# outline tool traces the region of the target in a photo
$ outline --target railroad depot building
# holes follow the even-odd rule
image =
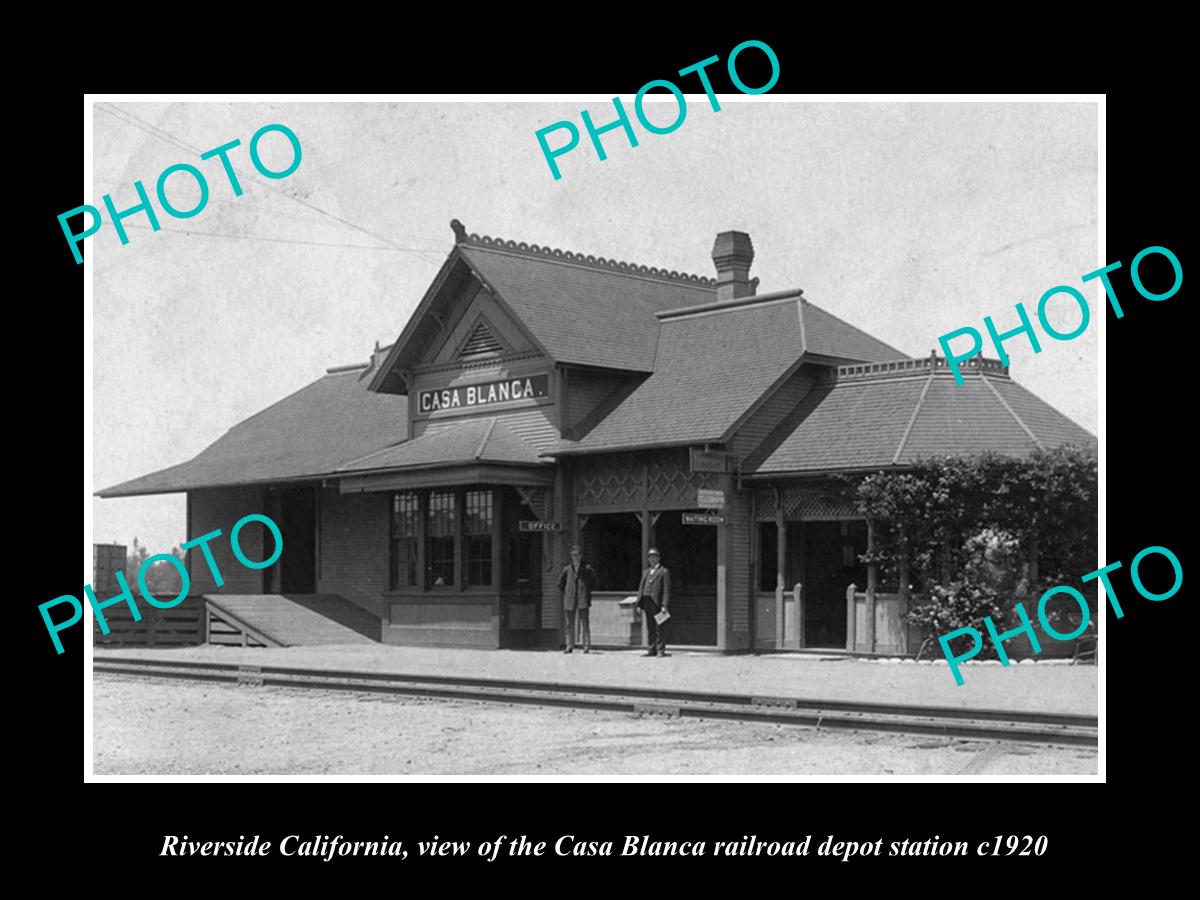
[[[910,358],[791,289],[758,294],[750,236],[734,231],[719,234],[712,249],[715,279],[470,234],[455,220],[453,248],[399,337],[361,365],[341,367],[240,423],[192,460],[98,492],[104,498],[186,491],[188,538],[229,527],[247,513],[265,513],[281,526],[285,549],[277,564],[258,572],[235,563],[226,541],[212,544],[226,582],[218,588],[199,550],[188,551],[193,595],[333,596],[378,620],[378,638],[387,643],[498,648],[560,645],[562,615],[555,586],[571,543],[580,543],[601,580],[591,613],[594,644],[625,646],[642,642],[641,614],[618,601],[636,591],[647,548],[656,545],[672,575],[671,643],[730,651],[817,647],[893,653],[915,650],[903,621],[907,588],[876,586],[858,559],[868,546],[868,522],[828,487],[830,475],[903,467],[931,454],[995,451],[1017,455],[1071,443],[1095,450],[1096,438],[1013,381],[1007,368],[991,360],[971,359],[963,386],[956,386],[943,357]],[[256,526],[242,530],[241,544],[252,560],[269,557],[271,537]]]

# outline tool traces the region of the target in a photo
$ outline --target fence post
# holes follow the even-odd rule
[[[795,630],[796,632],[797,649],[802,649],[804,646],[804,618],[802,602],[802,586],[800,582],[794,584],[793,592],[795,607],[795,614],[797,622]]]
[[[877,587],[877,568],[874,558],[876,547],[875,531],[873,520],[868,517],[867,524],[868,554],[871,561],[868,565],[866,595],[866,616],[864,641],[867,648],[867,652],[874,653],[876,648],[875,631],[875,594]]]
[[[855,596],[857,589],[857,585],[853,582],[846,588],[847,612],[847,640],[846,649],[852,653],[855,649],[856,640],[855,629],[856,612],[855,607]]]

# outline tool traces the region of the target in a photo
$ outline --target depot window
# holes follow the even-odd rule
[[[433,491],[428,498],[427,536],[426,540],[427,586],[432,588],[451,587],[455,585],[455,549],[457,526],[457,494],[451,491]]]
[[[492,582],[492,539],[493,517],[493,496],[491,490],[471,490],[465,492],[464,538],[466,579],[467,586],[490,586]]]
[[[497,589],[507,576],[503,575],[502,527],[516,528],[516,522],[507,521],[519,512],[518,505],[506,498],[510,492],[477,485],[466,485],[396,492],[389,495],[389,542],[387,582],[389,592],[413,594],[418,593]],[[521,569],[526,579],[533,579],[531,558]]]
[[[419,498],[415,491],[393,494],[390,523],[390,548],[389,587],[393,590],[417,587]]]

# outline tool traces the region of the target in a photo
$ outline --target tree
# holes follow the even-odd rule
[[[1097,534],[1097,468],[1095,458],[1077,447],[1035,452],[1025,459],[992,453],[966,457],[936,457],[900,472],[880,472],[861,478],[853,488],[858,508],[873,523],[876,551],[862,559],[877,566],[883,585],[893,581],[906,560],[911,579],[925,595],[910,608],[909,621],[940,632],[978,624],[983,615],[992,615],[998,626],[1011,620],[1013,603],[1037,598],[1053,584],[1079,584],[1080,576],[1094,569]],[[1095,584],[1082,591],[1094,605]]]
[[[182,586],[182,579],[178,568],[165,560],[161,560],[148,567],[145,578],[147,587],[156,598],[164,598],[168,600],[178,595]],[[153,554],[135,537],[126,559],[125,574],[129,585],[136,594],[139,590],[138,574],[145,563]],[[186,556],[181,548],[175,547],[170,554],[183,563]]]

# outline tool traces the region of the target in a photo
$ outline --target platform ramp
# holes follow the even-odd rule
[[[277,594],[247,595],[213,594],[204,595],[206,642],[212,644],[277,647],[380,643],[381,619],[339,595],[329,594],[285,595]]]

